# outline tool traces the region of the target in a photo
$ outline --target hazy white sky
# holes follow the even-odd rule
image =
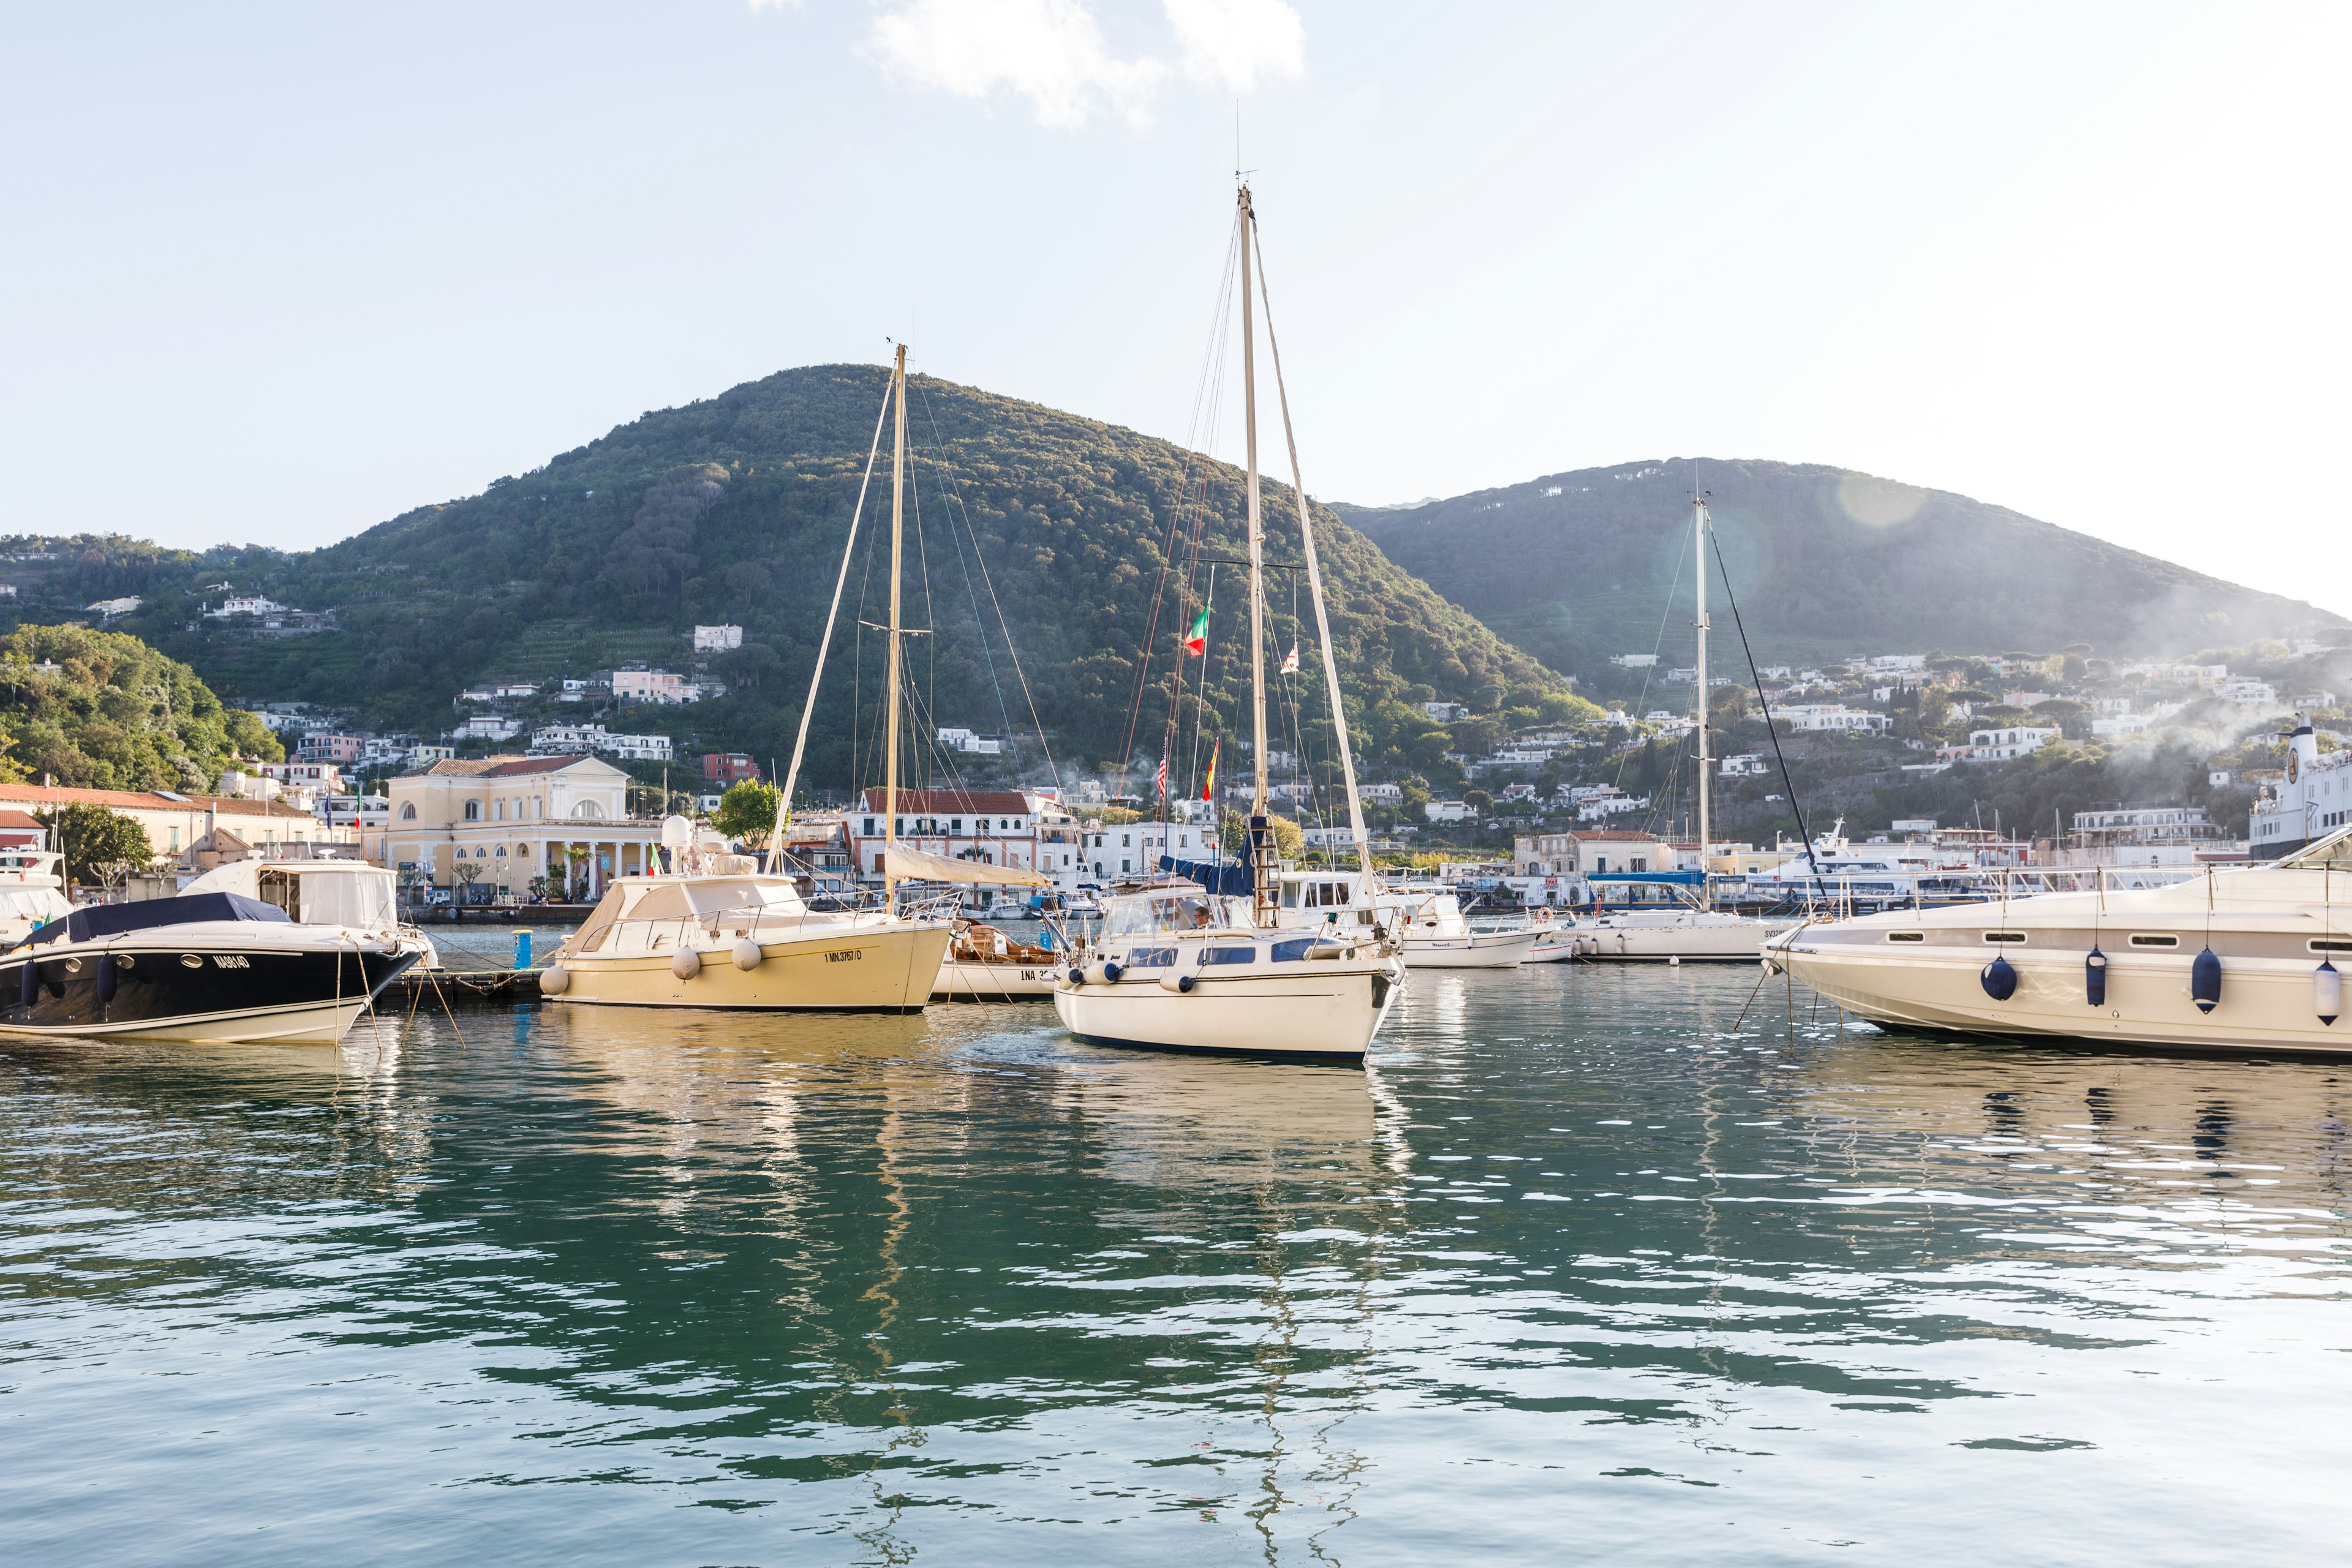
[[[2341,86],[2352,8],[2338,5],[1384,5],[1270,0],[680,0],[639,4],[22,7],[1,60],[0,531],[119,530],[178,543],[317,544],[531,467],[631,417],[795,363],[879,359],[895,333],[926,371],[1178,438],[1185,432],[1229,215],[1236,105],[1264,226],[1311,490],[1373,503],[1454,492],[1579,466],[1693,454],[1829,462],[1964,492],[2245,582],[2352,611],[2334,468],[2347,430],[2347,158]]]

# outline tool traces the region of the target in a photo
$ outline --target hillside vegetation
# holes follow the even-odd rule
[[[0,782],[52,779],[57,784],[79,787],[210,792],[225,766],[236,756],[275,761],[284,756],[279,743],[252,713],[227,710],[188,666],[162,656],[133,637],[67,626],[22,626],[0,640]]]
[[[1759,661],[1794,662],[1878,652],[2056,650],[2071,643],[2090,644],[2105,656],[2177,654],[2344,624],[2341,617],[2298,602],[2262,594],[1977,500],[1817,465],[1676,459],[1576,471],[1399,510],[1338,508],[1393,560],[1552,668],[1610,687],[1609,657],[1661,651],[1668,667],[1690,662],[1692,494],[1706,490],[1745,625]],[[1740,658],[1717,577],[1710,575],[1720,673]]]
[[[161,564],[122,542],[74,541],[50,570],[76,594],[115,584],[146,601],[122,621],[246,699],[316,700],[382,727],[436,732],[452,723],[451,696],[477,680],[575,676],[631,659],[686,671],[694,624],[740,624],[745,646],[708,660],[729,696],[688,710],[633,710],[626,722],[772,759],[789,752],[886,381],[878,367],[821,366],[782,373],[688,406],[652,413],[478,496],[415,510],[341,543],[301,555],[222,552]],[[1160,589],[1154,668],[1163,674],[1188,608],[1160,574],[1191,459],[1170,443],[967,387],[912,378],[906,623],[932,631],[909,646],[926,719],[984,731],[1029,729],[1026,708],[997,625],[1000,605],[1042,720],[1068,763],[1117,759],[1127,748],[1139,651]],[[1440,696],[1488,714],[1589,716],[1560,679],[1407,574],[1327,510],[1318,526],[1343,683],[1373,755],[1426,739],[1429,724],[1410,703]],[[845,785],[872,773],[852,758],[854,725],[871,746],[880,647],[856,622],[882,620],[887,604],[888,447],[886,441],[811,752],[814,780]],[[340,631],[271,638],[197,617],[222,582],[339,619]],[[1212,706],[1231,724],[1246,693],[1238,571],[1219,566]],[[1243,555],[1241,475],[1213,465],[1192,496],[1206,502],[1205,555]],[[1318,690],[1311,619],[1281,573],[1270,588],[1273,655],[1301,643],[1307,687]],[[1295,563],[1300,555],[1286,489],[1266,487],[1270,560]],[[1160,740],[1150,700],[1131,750],[1156,757]]]

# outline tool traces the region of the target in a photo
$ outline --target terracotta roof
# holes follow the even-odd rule
[[[0,809],[0,829],[14,830],[40,829],[41,826],[31,815],[19,811]]]
[[[902,815],[940,816],[1011,814],[1027,816],[1031,809],[1026,796],[1014,791],[934,791],[902,789],[898,792],[898,812]],[[885,791],[880,788],[869,788],[864,795],[865,811],[881,812]]]
[[[0,801],[47,806],[74,804],[98,805],[116,810],[194,811],[215,810],[221,815],[262,816],[310,821],[310,815],[275,802],[262,802],[236,797],[189,795],[174,799],[157,793],[22,784],[0,784]]]
[[[596,760],[587,755],[536,756],[506,756],[440,760],[404,776],[425,776],[510,777],[541,774],[558,771],[581,762]]]

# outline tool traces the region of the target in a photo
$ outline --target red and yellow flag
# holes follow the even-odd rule
[[[1221,747],[1221,736],[1213,744],[1212,759],[1209,764],[1201,798],[1204,801],[1213,801],[1218,757]]]

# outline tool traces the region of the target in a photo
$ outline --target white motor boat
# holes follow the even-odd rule
[[[1436,883],[1388,883],[1356,871],[1326,869],[1285,870],[1280,873],[1280,923],[1290,929],[1357,928],[1380,930],[1399,944],[1404,963],[1410,969],[1514,968],[1528,960],[1546,933],[1531,925],[1484,930],[1474,929],[1462,913],[1454,891]]]
[[[1075,1036],[1092,1044],[1360,1064],[1405,980],[1393,943],[1370,929],[1336,924],[1323,931],[1256,925],[1252,898],[1211,894],[1197,881],[1169,879],[1109,899],[1103,931],[1084,960],[1060,975],[1055,996],[1058,1015]]]
[[[61,856],[52,851],[14,847],[0,851],[0,946],[13,945],[40,926],[70,914],[72,907],[65,893],[60,871]]]
[[[1760,921],[1721,911],[1689,907],[1621,908],[1571,921],[1567,929],[1574,937],[1582,939],[1586,956],[1598,960],[1643,962],[1754,962],[1759,957],[1769,929]]]
[[[33,1036],[206,1043],[336,1044],[383,989],[427,951],[420,933],[397,922],[394,873],[357,861],[246,861],[208,871],[176,897],[88,907],[50,921],[13,944],[0,962],[0,995],[10,998],[0,1029]]]
[[[2352,1054],[2352,1022],[2343,1018],[2342,964],[2352,964],[2352,908],[2336,913],[2336,873],[2347,873],[2341,889],[2352,903],[2352,830],[2338,831],[2278,864],[2219,869],[2172,886],[2127,889],[2108,887],[1921,911],[1903,910],[1796,927],[1771,939],[1765,958],[1848,1011],[1878,1024],[1917,1028],[2189,1048]]]

